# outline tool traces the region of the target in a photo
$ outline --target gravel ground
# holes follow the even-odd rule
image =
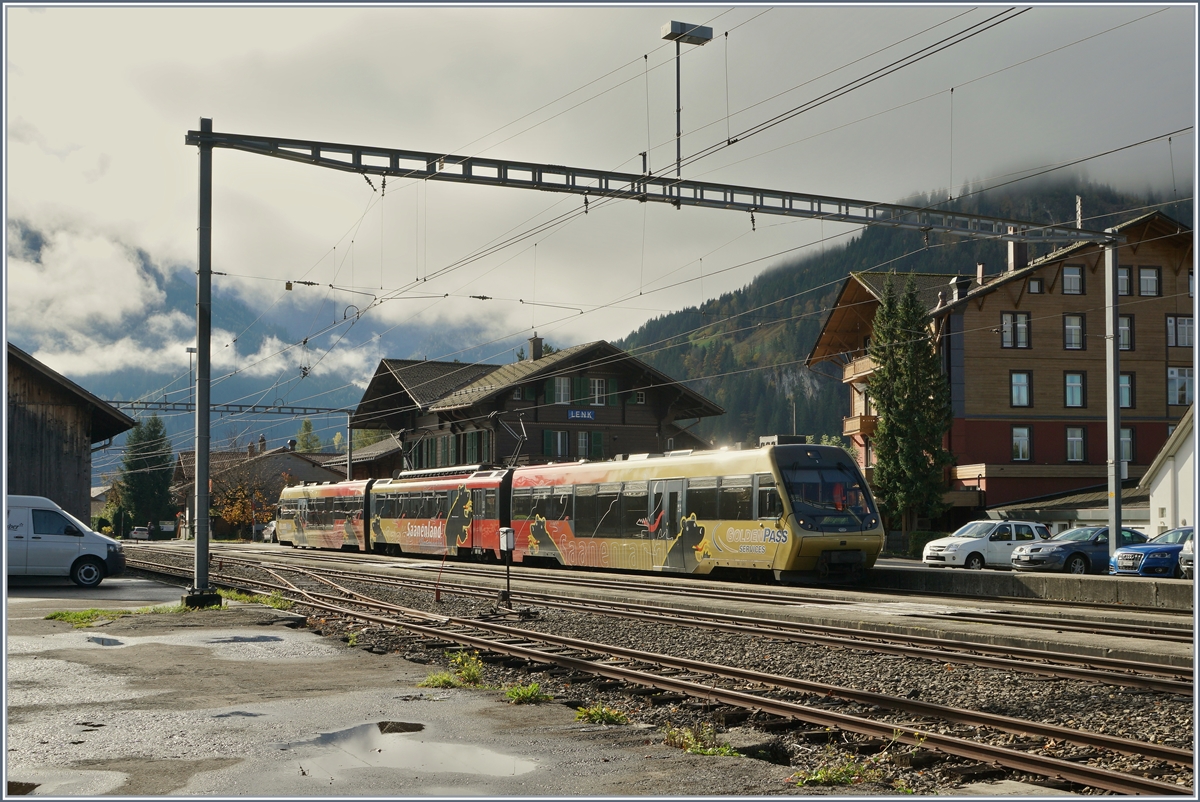
[[[532,607],[528,621],[510,623],[536,631],[791,676],[961,708],[1019,717],[1061,726],[1182,747],[1194,744],[1193,703],[1189,697],[863,652],[756,639],[687,628],[658,626],[619,618]],[[625,713],[633,723],[652,726],[659,737],[668,728],[712,728],[716,739],[793,768],[798,775],[843,767],[860,778],[854,792],[952,793],[967,783],[998,776],[1077,793],[1101,793],[1070,784],[986,767],[962,759],[873,742],[862,736],[823,732],[803,724],[790,725],[765,714],[700,703],[651,704],[646,694],[630,693],[627,686],[593,682],[569,684],[567,678],[535,666],[533,671],[486,663],[483,684],[500,688],[537,681],[543,691],[559,699],[575,699],[587,706],[599,704]],[[1015,747],[1040,746],[1046,754],[1156,778],[1162,782],[1192,786],[1191,770],[1135,756],[1096,754],[1089,748],[1028,738],[878,711],[886,720],[919,726],[923,729]],[[447,655],[440,649],[428,650],[404,632],[317,614],[308,623],[326,637],[352,640],[360,647],[428,664],[430,672],[448,670]],[[437,604],[431,594],[362,583],[356,589],[375,598],[444,615],[469,618],[498,612],[494,604],[444,594]],[[782,699],[851,714],[868,712],[858,705],[788,691]]]

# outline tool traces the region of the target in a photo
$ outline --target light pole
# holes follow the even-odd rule
[[[675,41],[676,45],[677,133],[677,148],[676,177],[680,178],[681,152],[681,82],[680,59],[681,43],[696,45],[702,45],[712,40],[712,28],[674,21],[662,25],[661,33],[664,40]]]
[[[197,353],[197,347],[187,347],[187,352],[189,356],[189,403],[194,400],[193,369],[193,355]]]

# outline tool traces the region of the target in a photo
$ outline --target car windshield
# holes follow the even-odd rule
[[[1092,539],[1102,528],[1098,527],[1085,527],[1070,530],[1060,533],[1052,538],[1053,541],[1087,541]]]
[[[1178,529],[1169,531],[1158,536],[1150,542],[1156,545],[1162,545],[1181,544],[1190,540],[1193,532],[1192,528]]]
[[[953,533],[950,537],[979,538],[988,535],[992,531],[996,524],[994,522],[982,521],[977,521],[965,525]]]

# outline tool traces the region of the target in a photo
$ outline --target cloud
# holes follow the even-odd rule
[[[37,147],[47,154],[55,156],[60,160],[64,160],[74,152],[82,149],[83,145],[71,144],[60,147],[51,147],[46,137],[36,126],[21,118],[17,117],[10,121],[8,129],[8,136],[11,142],[31,145]],[[107,167],[107,160],[105,159],[105,170]]]
[[[134,249],[100,232],[61,229],[43,233],[39,259],[35,260],[27,249],[10,251],[8,266],[8,310],[10,327],[32,336],[54,338],[67,330],[84,335],[106,331],[110,339],[142,324],[149,311],[163,304],[165,295],[143,265]],[[15,225],[9,222],[10,242]]]

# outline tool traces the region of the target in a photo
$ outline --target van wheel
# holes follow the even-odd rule
[[[964,562],[964,567],[970,570],[980,570],[984,568],[985,564],[984,557],[978,553],[971,553]]]
[[[99,561],[93,558],[85,558],[76,562],[71,569],[70,578],[76,585],[87,588],[95,587],[100,585],[105,575],[104,567]]]
[[[1067,561],[1064,567],[1067,573],[1076,574],[1084,574],[1088,572],[1088,566],[1086,558],[1082,555],[1077,554],[1071,556]]]

